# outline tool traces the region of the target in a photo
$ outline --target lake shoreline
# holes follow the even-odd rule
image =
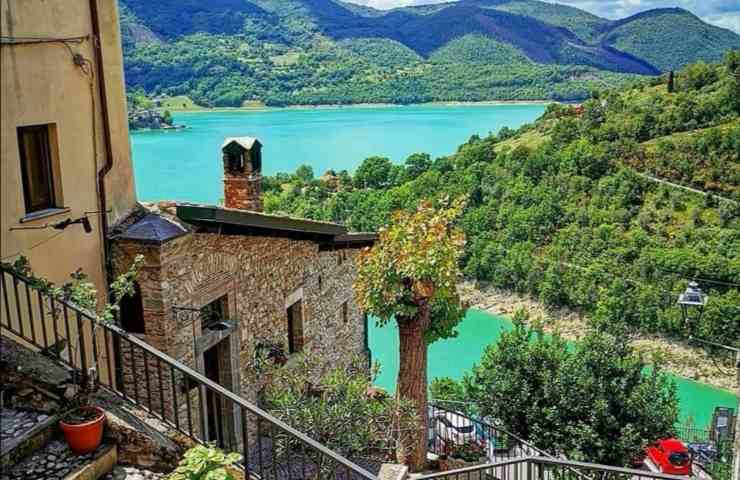
[[[566,340],[576,340],[583,337],[589,331],[588,320],[584,315],[566,308],[558,308],[548,307],[536,299],[506,290],[488,286],[482,286],[468,280],[461,285],[462,296],[471,308],[499,316],[510,317],[521,307],[529,313],[532,320],[542,319],[545,332],[550,333],[558,332]],[[633,340],[633,348],[647,357],[657,354],[663,358],[663,367],[666,371],[678,376],[727,391],[736,394],[735,374],[731,364],[722,365],[722,372],[717,368],[711,358],[701,349],[690,346],[685,342],[681,342],[656,335],[642,335]]]
[[[439,101],[422,103],[406,104],[380,103],[332,104],[310,105],[291,105],[280,107],[271,106],[237,107],[219,107],[209,108],[205,107],[181,109],[173,108],[167,108],[171,113],[221,113],[236,112],[240,113],[297,110],[316,110],[362,108],[368,109],[393,107],[398,108],[421,106],[444,107],[467,106],[473,107],[478,106],[534,105],[548,105],[554,103],[560,103],[553,100],[512,100],[466,101]]]

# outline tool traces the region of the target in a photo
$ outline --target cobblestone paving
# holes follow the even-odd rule
[[[114,470],[100,479],[103,480],[162,480],[166,478],[166,474],[157,473],[135,467],[118,465],[113,469]]]
[[[2,409],[0,412],[0,444],[6,445],[13,440],[20,437],[32,429],[37,425],[47,420],[49,416],[42,413],[11,409]]]
[[[3,471],[0,476],[0,480],[32,479],[59,480],[63,479],[67,474],[89,462],[105,445],[101,446],[97,453],[78,456],[74,455],[64,441],[54,440],[49,443],[43,448],[13,467],[7,472]]]

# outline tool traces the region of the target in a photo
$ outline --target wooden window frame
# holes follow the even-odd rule
[[[302,298],[290,304],[286,310],[288,326],[288,353],[292,355],[293,354],[302,352],[305,346],[305,318],[303,300]],[[290,314],[296,307],[297,305],[299,309],[298,316],[299,325],[295,325],[295,315]],[[296,335],[296,330],[299,330],[300,335]]]
[[[16,127],[17,134],[25,212],[27,216],[36,216],[44,212],[62,209],[62,203],[60,173],[58,157],[58,144],[55,123],[28,125]],[[31,195],[31,191],[29,166],[30,160],[26,156],[26,152],[24,136],[29,131],[41,132],[43,137],[42,144],[45,148],[44,157],[45,168],[48,176],[47,183],[44,187],[49,192],[49,203],[44,205],[35,205]]]

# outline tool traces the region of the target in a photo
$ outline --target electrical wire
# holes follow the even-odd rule
[[[51,236],[27,248],[1,258],[0,261],[4,261],[10,258],[32,250],[54,239],[64,233],[64,229],[63,231],[58,232]]]

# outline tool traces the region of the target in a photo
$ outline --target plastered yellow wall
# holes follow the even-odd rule
[[[4,39],[0,49],[0,106],[1,116],[0,155],[2,175],[0,249],[4,262],[11,262],[20,255],[28,257],[35,272],[56,283],[65,281],[70,273],[82,267],[103,294],[106,287],[100,214],[89,214],[94,232],[85,234],[81,225],[73,225],[62,231],[52,229],[32,230],[11,230],[18,226],[38,226],[80,216],[99,209],[96,174],[105,161],[105,150],[100,93],[94,76],[86,75],[73,61],[73,54],[78,53],[94,64],[92,17],[88,0],[0,0],[0,31]],[[97,0],[99,13],[104,75],[106,83],[114,165],[106,180],[110,225],[116,223],[133,207],[136,202],[129,144],[117,6],[115,0]],[[69,210],[48,217],[22,223],[25,213],[17,135],[17,126],[55,123],[58,143],[58,160],[62,202]],[[86,37],[79,42],[19,44],[22,38],[61,38]]]

